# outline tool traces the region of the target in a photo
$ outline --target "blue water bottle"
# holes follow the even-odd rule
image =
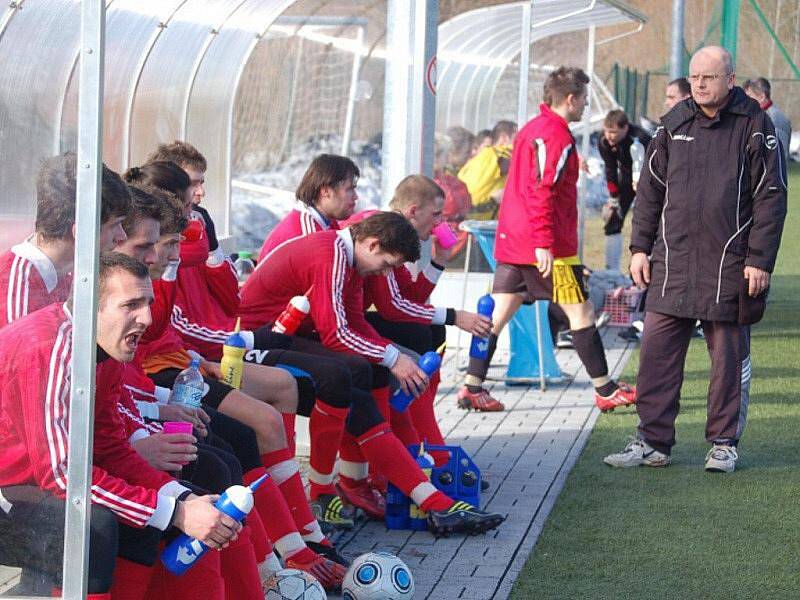
[[[485,360],[488,356],[488,338],[481,338],[473,335],[471,342],[469,355],[472,358]],[[495,306],[495,303],[491,295],[487,293],[479,298],[477,305],[477,313],[490,319],[491,320]]]
[[[210,548],[200,541],[183,533],[165,548],[161,555],[161,560],[167,570],[176,575],[181,575],[192,566]],[[253,495],[258,488],[270,475],[266,474],[253,482],[249,487],[237,485],[229,487],[220,497],[215,504],[215,508],[232,518],[241,522],[251,510],[254,502]]]
[[[441,357],[436,352],[428,351],[419,358],[418,366],[426,373],[428,377],[432,376],[440,367],[441,363]],[[405,392],[402,388],[398,388],[393,394],[390,400],[391,406],[399,412],[404,411],[413,400],[414,396]]]

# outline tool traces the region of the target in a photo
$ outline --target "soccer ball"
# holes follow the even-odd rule
[[[342,587],[342,600],[401,600],[413,598],[415,589],[413,578],[409,569],[405,563],[397,557],[387,552],[375,552],[362,555],[355,559],[345,575]]]
[[[265,600],[327,600],[327,596],[321,584],[310,574],[297,569],[286,568],[275,573],[264,582],[263,591]]]

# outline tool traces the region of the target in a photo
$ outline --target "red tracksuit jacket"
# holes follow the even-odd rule
[[[0,334],[0,487],[19,485],[36,485],[63,499],[66,491],[72,333],[72,319],[62,304],[53,304],[7,327]],[[91,494],[92,501],[110,508],[120,519],[133,526],[153,526],[163,530],[168,527],[174,510],[176,496],[186,489],[168,475],[152,468],[130,447],[117,411],[117,403],[121,389],[121,364],[109,358],[98,364]]]
[[[226,258],[215,266],[208,265],[209,247],[202,218],[191,220],[185,240],[181,244],[181,263],[178,270],[175,300],[172,315],[172,324],[182,339],[185,346],[212,360],[220,358],[224,341],[233,330],[239,307],[239,294],[238,281],[232,264]]]
[[[59,278],[54,266],[48,257],[32,243],[26,241],[13,247],[0,256],[0,327],[5,326],[24,316],[51,304],[65,301],[69,296],[72,280],[71,276]]]
[[[313,286],[310,296],[311,312],[310,317],[325,346],[333,350],[361,355],[369,361],[392,367],[397,360],[398,350],[390,341],[380,336],[365,320],[363,309],[363,281],[354,267],[354,252],[353,241],[348,229],[320,232],[287,241],[277,247],[259,264],[242,289],[241,315],[243,328],[254,329],[272,322],[279,316],[293,296],[302,295]]]
[[[275,247],[288,240],[297,237],[302,237],[314,232],[340,228],[336,221],[327,219],[320,214],[315,208],[297,200],[295,207],[271,232],[263,244],[259,254],[259,261],[263,260]]]
[[[565,120],[550,109],[546,104],[541,104],[539,115],[522,128],[515,139],[507,181],[499,213],[494,255],[497,260],[505,263],[527,265],[535,263],[535,248],[549,248],[556,259],[578,255],[577,218],[577,185],[579,166],[575,143]]]

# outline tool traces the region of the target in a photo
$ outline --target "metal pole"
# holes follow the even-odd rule
[[[588,30],[587,55],[587,67],[586,71],[590,81],[587,87],[587,100],[583,115],[582,126],[581,156],[585,161],[588,157],[590,146],[591,122],[591,98],[592,80],[594,77],[594,67],[596,32],[596,25],[591,25]],[[582,170],[580,174],[579,191],[578,196],[579,200],[578,213],[579,211],[579,255],[583,261],[585,215],[586,195],[588,184],[586,175]]]
[[[414,168],[412,172],[419,172],[429,177],[433,177],[433,169],[435,148],[437,64],[438,38],[439,0],[425,0],[424,9],[417,17],[417,31],[422,31],[422,36],[415,43],[419,53],[414,77],[417,78],[418,93],[422,104],[421,108],[422,114],[417,126],[419,137],[420,156],[418,166]],[[418,1],[417,6],[422,3]]]
[[[528,111],[529,76],[530,54],[532,31],[532,1],[523,5],[522,6],[521,34],[519,68],[518,102],[517,119],[518,127],[522,127],[527,121]]]
[[[467,229],[461,229],[468,233],[465,251],[466,251],[463,276],[462,287],[461,310],[464,310],[466,306],[466,297],[467,293],[470,262],[473,235],[471,230]],[[457,329],[456,351],[455,358],[454,381],[458,382],[460,380],[459,371],[459,364],[461,349],[461,339],[462,333],[461,328]]]
[[[543,347],[542,342],[543,338],[542,331],[542,323],[540,311],[540,307],[544,305],[546,301],[540,301],[535,301],[534,309],[536,320],[536,329],[538,353],[539,379],[540,391],[546,391],[546,381],[544,364]]]
[[[358,78],[363,58],[362,54],[365,30],[364,26],[359,26],[356,34],[357,49],[354,54],[349,93],[342,139],[341,155],[345,156],[349,156],[353,125],[355,105],[355,97],[357,89]]]
[[[671,39],[670,70],[670,80],[676,79],[684,75],[683,62],[684,33],[684,0],[673,0]]]
[[[94,409],[97,288],[100,192],[102,165],[102,121],[105,19],[105,0],[82,0],[81,5],[81,33],[77,167],[76,246],[73,291],[72,371],[70,386],[70,407],[64,555],[63,560],[63,598],[70,600],[78,600],[86,596],[89,564],[90,498]]]

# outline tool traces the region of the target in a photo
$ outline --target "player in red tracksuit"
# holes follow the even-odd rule
[[[338,221],[349,218],[354,212],[358,197],[356,187],[360,171],[353,161],[347,157],[325,154],[316,157],[308,167],[296,191],[297,202],[295,207],[272,231],[263,244],[259,256],[260,261],[277,246],[286,240],[307,235],[313,232],[339,228]]]
[[[122,362],[132,358],[142,332],[150,320],[149,303],[153,296],[145,266],[127,257],[115,254],[100,256],[100,293],[97,326],[98,358],[91,496],[92,512],[89,598],[144,598],[161,531],[175,526],[216,549],[234,539],[240,525],[212,507],[213,497],[198,498],[165,473],[152,469],[128,444],[116,408]],[[63,521],[67,468],[72,319],[68,305],[56,303],[25,318],[0,331],[0,491],[4,510],[0,535],[15,540],[13,545],[3,542],[4,551],[16,553],[20,566],[42,570],[59,580],[61,561],[56,557],[63,543]],[[194,582],[201,580],[211,598],[221,598],[222,582],[218,575],[219,557],[211,552],[211,558],[198,563],[183,589],[197,592]],[[120,523],[119,545],[115,530]],[[52,526],[41,519],[52,518]]]
[[[181,267],[178,272],[172,323],[187,347],[210,360],[220,360],[223,344],[234,330],[238,308],[238,283],[229,262],[218,247],[213,221],[200,204],[204,197],[203,176],[206,167],[205,158],[190,145],[183,142],[160,145],[150,160],[173,160],[183,168],[189,176],[188,192],[192,197],[194,219],[181,246]],[[312,377],[297,377],[300,396],[297,414],[310,417],[311,455],[309,473],[309,495],[318,519],[333,525],[348,528],[354,525],[352,510],[342,504],[333,485],[336,452],[350,402],[350,374],[345,366],[333,361],[305,355],[288,349],[289,338],[266,329],[259,331],[240,331],[248,345],[245,361],[272,367],[278,366],[306,372]],[[294,412],[283,411],[282,415],[290,444],[294,438]],[[316,544],[321,540],[307,538],[307,543]],[[349,159],[337,157],[351,165],[355,167]]]
[[[33,236],[0,255],[0,328],[24,316],[55,302],[64,302],[69,296],[74,255],[75,191],[76,157],[72,152],[45,160],[37,175],[37,209]],[[102,180],[100,251],[107,251],[126,236],[120,223],[129,210],[130,200],[127,189],[117,174],[103,165]]]
[[[413,261],[419,257],[419,243],[416,233],[405,218],[394,213],[377,213],[345,230],[322,232],[287,242],[277,247],[260,263],[243,288],[241,312],[244,327],[263,326],[275,320],[291,297],[306,292],[310,287],[311,321],[322,343],[295,338],[299,348],[325,356],[342,356],[352,364],[367,362],[383,367],[377,373],[390,370],[405,390],[416,391],[423,389],[427,379],[412,360],[401,354],[395,346],[377,334],[364,318],[362,276],[387,271],[406,260]],[[484,531],[498,526],[503,519],[502,515],[486,513],[466,503],[453,501],[433,486],[402,444],[394,435],[368,392],[373,385],[368,375],[366,387],[354,388],[353,402],[346,430],[357,442],[350,455],[342,446],[341,479],[350,487],[366,479],[366,461],[370,463],[424,510],[428,511],[430,528],[435,532],[450,531]]]
[[[515,139],[506,186],[499,213],[495,247],[496,269],[493,288],[496,305],[493,317],[493,329],[489,341],[489,356],[485,359],[471,358],[464,387],[459,392],[459,400],[473,402],[489,395],[482,387],[497,341],[497,337],[526,297],[549,300],[559,305],[569,319],[574,346],[595,387],[595,403],[604,411],[635,402],[635,389],[622,382],[614,382],[609,377],[602,340],[594,324],[594,314],[583,283],[583,267],[578,256],[577,207],[578,154],[567,123],[580,120],[586,103],[588,77],[580,69],[562,67],[548,75],[544,87],[545,102],[540,107],[540,114],[525,125]]]

